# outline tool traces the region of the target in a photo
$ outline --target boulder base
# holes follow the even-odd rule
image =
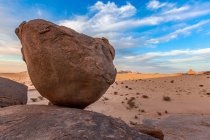
[[[97,140],[157,140],[150,136],[143,134],[139,133],[135,130],[131,128],[119,119],[114,119],[110,117],[97,113],[87,111],[78,109],[64,108],[53,106],[24,105],[26,106],[17,106],[7,107],[0,110],[0,139],[3,140],[50,140]]]

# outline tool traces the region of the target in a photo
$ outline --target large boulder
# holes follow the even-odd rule
[[[5,107],[15,105],[22,105],[27,103],[27,91],[28,87],[24,85],[8,79],[0,77],[0,107]]]
[[[210,117],[209,115],[205,115],[185,114],[174,114],[160,120],[152,120],[146,119],[144,120],[144,124],[149,125],[153,127],[157,127],[163,131],[164,137],[165,140],[209,140],[210,136]]]
[[[116,70],[113,64],[115,53],[114,49],[106,38],[94,38],[77,32],[64,26],[60,26],[44,20],[36,19],[28,22],[24,22],[16,29],[16,33],[20,40],[22,45],[22,54],[27,66],[29,74],[33,84],[40,93],[43,96],[50,100],[53,104],[79,108],[83,108],[99,99],[106,91],[115,80],[116,74]]]
[[[0,139],[3,140],[65,140],[157,140],[150,136],[140,133],[135,130],[131,128],[119,119],[115,119],[101,114],[78,109],[68,108],[64,108],[53,106],[24,105],[26,106],[14,106],[0,109]]]

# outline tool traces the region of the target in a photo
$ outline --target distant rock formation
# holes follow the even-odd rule
[[[186,73],[189,75],[193,75],[198,74],[196,72],[191,69]]]
[[[116,74],[116,70],[113,64],[113,60],[115,56],[115,51],[106,38],[94,38],[77,32],[71,29],[61,26],[52,23],[41,19],[38,19],[27,22],[23,22],[15,31],[21,42],[23,59],[26,62],[30,78],[35,87],[39,92],[43,96],[50,100],[53,104],[57,105],[73,107],[79,108],[83,108],[99,99],[106,91],[115,80]]]
[[[24,85],[8,79],[4,78],[1,78],[0,76],[0,107],[5,107],[15,105],[22,105],[27,103],[27,88],[28,90],[27,86]]]
[[[203,72],[203,74],[208,75],[210,75],[210,71],[207,71]]]
[[[43,139],[50,140],[157,140],[157,139],[147,135],[140,133],[134,129],[131,128],[119,119],[114,119],[110,117],[97,113],[87,111],[78,109],[67,108],[63,108],[54,106],[45,106],[31,105],[29,106],[14,106],[5,108],[0,110],[0,140],[7,140],[43,140]]]
[[[124,74],[128,73],[132,73],[132,71],[122,71],[124,70],[116,72],[119,74],[123,74],[126,73]]]

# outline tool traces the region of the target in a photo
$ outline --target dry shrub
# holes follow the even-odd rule
[[[171,98],[168,96],[163,96],[163,100],[166,101],[171,101]]]

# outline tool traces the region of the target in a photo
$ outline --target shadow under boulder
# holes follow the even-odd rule
[[[65,140],[69,139],[74,140],[156,140],[156,138],[140,133],[126,125],[122,120],[116,119],[97,113],[78,109],[70,108],[63,108],[55,106],[28,105],[20,106],[13,106],[0,109],[0,139],[19,140],[41,140],[46,139],[61,140]]]
[[[27,93],[28,87],[24,85],[14,81],[4,78],[0,77],[0,107],[5,107],[15,105],[22,105],[27,103]]]

